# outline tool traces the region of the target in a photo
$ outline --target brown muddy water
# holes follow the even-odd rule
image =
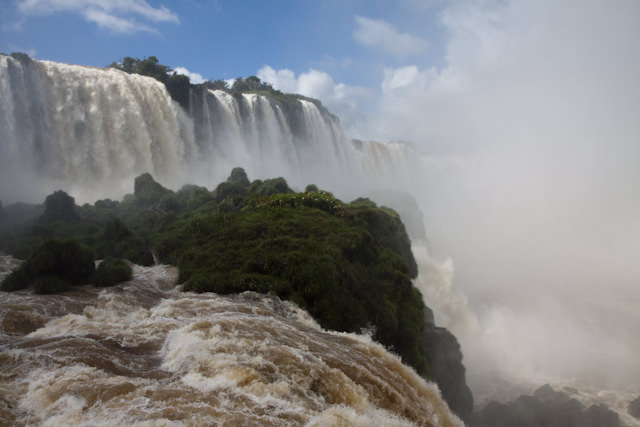
[[[397,358],[366,336],[324,331],[304,312],[292,304],[254,293],[231,296],[183,293],[175,285],[178,271],[172,266],[135,267],[132,281],[107,289],[86,286],[60,295],[35,295],[27,291],[0,294],[0,426],[113,425],[153,426],[210,425],[239,426],[326,425],[355,426],[463,426],[462,422],[449,412],[436,387],[426,382]],[[0,257],[0,278],[18,264],[9,257]]]

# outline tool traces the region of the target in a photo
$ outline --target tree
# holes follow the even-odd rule
[[[245,187],[249,187],[250,182],[244,169],[240,167],[237,167],[232,170],[230,175],[226,181],[229,182],[239,184]]]
[[[120,63],[116,62],[112,63],[109,67],[116,68],[131,74],[132,73],[148,76],[162,82],[173,99],[180,104],[183,108],[187,108],[189,104],[189,92],[191,85],[189,77],[175,73],[170,67],[160,64],[156,56],[151,56],[142,60],[137,58],[125,57]]]
[[[61,221],[66,222],[77,222],[81,220],[75,209],[75,199],[63,191],[59,190],[48,196],[45,201],[45,211],[40,219],[43,222]]]
[[[172,194],[171,190],[165,188],[155,180],[153,178],[149,173],[145,173],[135,178],[134,183],[134,194],[136,202],[141,205],[150,207],[156,204],[167,194]]]

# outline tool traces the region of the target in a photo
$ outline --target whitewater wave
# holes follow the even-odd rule
[[[369,337],[323,330],[301,309],[279,299],[252,293],[230,296],[184,293],[174,286],[178,273],[170,266],[136,267],[133,280],[109,289],[85,287],[60,295],[42,296],[23,291],[0,295],[3,311],[0,347],[0,425],[129,425],[146,426],[203,425],[315,425],[463,426],[462,422],[449,411],[436,386],[427,382]],[[23,319],[16,328],[15,318]]]

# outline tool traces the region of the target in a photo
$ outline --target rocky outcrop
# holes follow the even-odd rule
[[[537,389],[533,395],[522,395],[512,402],[506,403],[491,402],[481,410],[475,413],[468,423],[471,427],[510,427],[514,426],[523,427],[620,427],[620,422],[618,414],[611,410],[605,405],[593,405],[587,408],[578,401],[565,393],[553,390],[548,384]]]
[[[629,403],[628,408],[628,413],[634,417],[638,419],[640,419],[640,397],[639,397]]]
[[[429,370],[429,378],[439,386],[443,397],[448,404],[451,410],[464,420],[468,420],[473,408],[473,399],[472,394],[466,382],[466,370],[462,362],[463,356],[460,346],[455,336],[445,328],[435,326],[433,312],[425,306],[424,315],[425,325],[422,335],[423,341],[427,349],[426,354]]]

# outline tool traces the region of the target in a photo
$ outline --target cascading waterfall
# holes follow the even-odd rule
[[[263,177],[282,176],[295,185],[303,186],[311,182],[327,186],[334,186],[342,179],[357,176],[360,168],[350,141],[346,136],[337,118],[319,109],[312,101],[300,100],[291,105],[277,102],[259,94],[243,94],[233,95],[223,90],[205,90],[191,95],[191,113],[194,119],[196,139],[203,156],[202,172],[212,179],[221,179],[225,176],[215,174],[216,169],[227,172],[228,164],[242,165],[253,176]]]
[[[22,195],[41,200],[47,194],[61,187],[83,198],[122,193],[126,181],[142,171],[148,171],[163,179],[175,181],[185,169],[185,165],[197,154],[190,121],[185,113],[172,102],[163,85],[152,79],[137,75],[130,75],[114,69],[104,70],[43,61],[20,61],[0,55],[0,133],[3,137],[0,141],[0,197],[11,199]]]
[[[101,69],[11,57],[0,54],[0,179],[0,197],[5,203],[18,200],[38,202],[57,189],[68,191],[79,201],[92,201],[104,197],[119,198],[131,190],[130,186],[135,176],[147,171],[167,186],[176,188],[187,182],[210,186],[226,178],[232,166],[243,166],[252,177],[261,178],[281,176],[300,189],[311,182],[325,188],[345,188],[344,183],[349,181],[350,196],[374,187],[368,180],[383,182],[389,169],[371,156],[380,156],[379,150],[397,151],[394,147],[378,146],[375,151],[360,150],[348,139],[338,119],[313,102],[304,99],[280,101],[258,94],[236,94],[199,87],[191,90],[188,112],[173,101],[162,84],[151,78],[111,69]]]

